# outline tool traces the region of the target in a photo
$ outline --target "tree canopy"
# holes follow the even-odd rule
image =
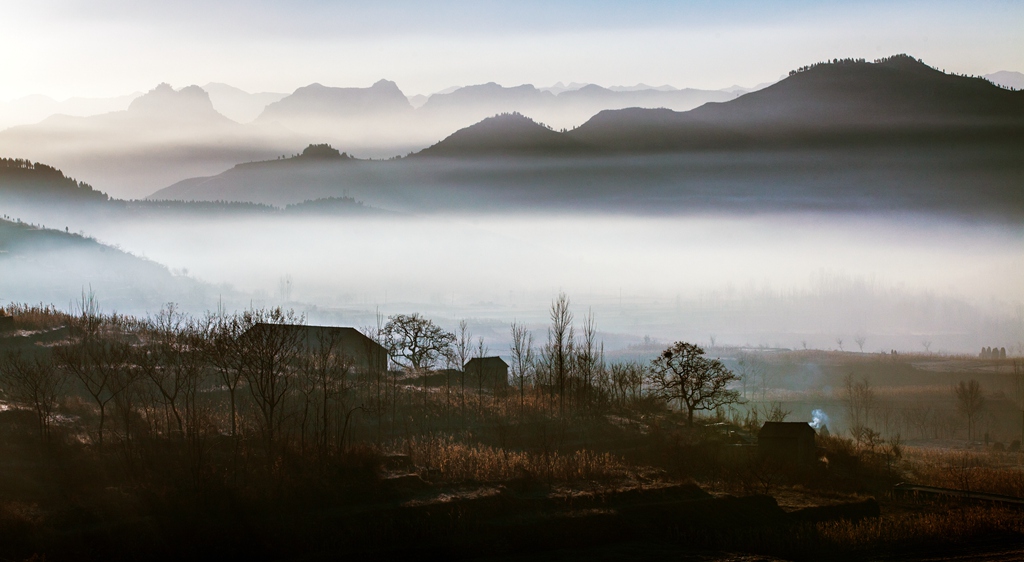
[[[391,316],[383,329],[385,344],[393,361],[400,365],[417,371],[423,368],[431,368],[438,359],[449,350],[449,346],[455,342],[455,335],[446,331],[418,313],[408,315],[402,314]]]
[[[712,410],[727,404],[737,403],[742,400],[738,391],[729,388],[730,384],[739,381],[738,377],[718,360],[705,357],[703,349],[696,345],[684,342],[676,342],[652,362],[649,381],[653,393],[669,402],[676,400],[687,409],[688,423],[692,427],[694,412],[700,410]]]

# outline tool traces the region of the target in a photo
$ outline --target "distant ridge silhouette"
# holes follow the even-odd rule
[[[709,103],[688,112],[653,109],[627,109],[602,112],[566,135],[590,146],[607,150],[636,152],[758,146],[783,142],[844,142],[868,137],[884,142],[886,137],[901,141],[906,136],[985,134],[1003,135],[1008,141],[1024,127],[1024,93],[999,88],[983,78],[951,75],[934,69],[909,56],[899,55],[871,63],[860,60],[833,61],[803,68],[778,83],[724,103]]]
[[[380,80],[367,88],[345,88],[329,87],[316,83],[296,89],[293,93],[276,102],[269,104],[257,118],[255,122],[279,122],[286,125],[295,120],[344,118],[401,115],[410,113],[413,109],[407,98],[393,81]]]
[[[65,202],[106,202],[109,198],[106,194],[94,189],[90,185],[66,176],[61,170],[41,163],[20,159],[0,158],[0,201],[15,199],[28,201]]]
[[[488,118],[472,126],[459,130],[440,142],[418,153],[413,157],[460,157],[483,156],[491,157],[563,155],[583,154],[589,152],[588,147],[571,138],[550,129],[518,113],[505,113]]]
[[[191,120],[218,120],[229,121],[215,110],[207,92],[198,86],[188,86],[176,91],[168,83],[161,83],[157,87],[132,101],[127,110],[130,115],[160,119]]]
[[[309,159],[302,157],[240,165],[215,176],[182,180],[153,194],[150,199],[250,201],[278,206],[349,195],[376,207],[401,212],[597,210],[601,212],[684,212],[706,208],[759,212],[764,210],[921,211],[1017,219],[1024,211],[1018,183],[1022,166],[1019,156],[1024,140],[1024,94],[996,86],[982,78],[946,74],[904,54],[878,61],[837,60],[805,67],[773,85],[723,103],[709,103],[688,112],[637,108],[603,111],[573,131],[558,132],[518,112],[498,114],[463,128],[409,157],[385,161]]]

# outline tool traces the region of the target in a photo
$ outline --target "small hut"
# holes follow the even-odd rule
[[[316,353],[331,347],[335,352],[351,358],[356,371],[387,372],[387,349],[354,328],[344,327],[258,323],[247,330],[241,337],[265,337],[274,335],[305,352]]]
[[[508,364],[498,356],[480,357],[469,360],[463,368],[467,376],[467,385],[471,381],[482,389],[501,391],[508,388]]]
[[[765,422],[758,434],[758,447],[760,454],[771,457],[788,464],[807,464],[812,463],[817,459],[816,432],[807,422]]]

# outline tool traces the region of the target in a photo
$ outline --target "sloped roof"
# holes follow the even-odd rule
[[[759,439],[768,438],[768,439],[777,438],[799,439],[807,436],[814,437],[815,433],[814,429],[806,422],[765,422],[758,434]]]
[[[508,364],[498,356],[489,356],[491,357],[474,358],[470,359],[463,368],[468,368],[477,362],[481,362],[485,368],[491,368],[496,367],[499,365],[507,369]]]
[[[284,332],[302,342],[310,349],[317,349],[322,345],[333,341],[333,345],[340,345],[339,350],[356,356],[362,356],[373,350],[374,353],[385,353],[385,349],[380,345],[354,328],[343,327],[287,324],[257,323],[245,333],[266,331],[277,332]]]

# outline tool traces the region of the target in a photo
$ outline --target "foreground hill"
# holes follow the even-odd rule
[[[83,291],[94,290],[106,310],[141,313],[156,310],[166,302],[176,302],[188,308],[198,310],[213,308],[219,296],[230,297],[233,293],[229,288],[208,285],[188,277],[172,275],[165,266],[105,245],[87,237],[27,224],[0,219],[0,300],[19,302],[45,302],[60,305],[78,301]]]

